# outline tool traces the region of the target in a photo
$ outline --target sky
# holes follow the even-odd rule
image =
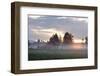
[[[51,36],[56,33],[57,33],[59,37],[63,38],[64,34],[67,32],[71,33],[74,37],[74,39],[81,39],[87,36],[88,34],[88,18],[86,17],[76,17],[72,16],[74,17],[70,16],[60,16],[44,15],[36,15],[32,14],[34,15],[28,15],[28,39],[34,41],[35,41],[39,39],[44,41],[48,41]]]

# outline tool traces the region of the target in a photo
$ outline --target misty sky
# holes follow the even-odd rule
[[[45,40],[45,41],[49,40],[49,39],[52,35],[56,33],[61,37],[63,37],[65,33],[66,32],[70,32],[74,37],[75,38],[83,38],[87,36],[88,34],[88,18],[86,17],[76,17],[60,16],[54,16],[38,15],[28,15],[28,36],[29,40],[31,40],[35,41],[39,39],[41,40]]]

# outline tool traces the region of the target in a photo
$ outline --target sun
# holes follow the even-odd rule
[[[85,43],[85,40],[79,39],[73,39],[73,42],[76,43]]]

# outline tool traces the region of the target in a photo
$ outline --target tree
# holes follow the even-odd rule
[[[63,43],[66,44],[72,43],[73,37],[73,35],[71,33],[67,32],[66,32],[63,38]]]
[[[60,44],[60,40],[57,34],[55,34],[49,39],[49,43],[55,45],[59,45]]]
[[[29,39],[28,42],[28,46],[32,45],[31,44]]]
[[[80,43],[85,43],[84,40],[86,39],[82,38],[81,40],[83,41]]]
[[[38,46],[36,47],[40,48],[40,39],[37,40]]]
[[[85,37],[85,42],[87,45],[88,41],[88,37]]]

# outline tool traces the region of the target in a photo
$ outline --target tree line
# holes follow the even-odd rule
[[[58,36],[56,32],[53,36],[52,34],[52,38],[51,36],[48,42],[50,44],[54,45],[58,45],[62,43],[65,44],[69,44],[73,43],[73,37],[74,37],[71,33],[67,32],[64,34],[63,40],[62,41],[61,37]],[[85,43],[89,42],[88,41],[88,38],[86,36],[85,39],[86,40]]]

